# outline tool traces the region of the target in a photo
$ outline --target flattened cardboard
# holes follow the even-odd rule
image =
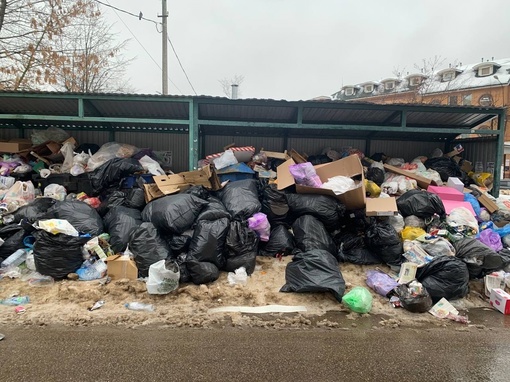
[[[296,192],[302,194],[315,194],[328,195],[334,197],[342,202],[348,210],[365,208],[365,193],[363,168],[357,155],[351,155],[351,156],[332,162],[314,167],[322,182],[326,182],[330,178],[341,175],[353,178],[359,178],[354,181],[360,186],[341,195],[337,195],[331,190],[327,189],[310,187],[301,185],[296,185]],[[289,159],[277,168],[277,179],[278,189],[282,190],[290,186],[295,185],[295,181],[288,168],[295,163],[293,159]]]
[[[155,176],[153,178],[155,183],[163,195],[171,195],[186,190],[192,185],[204,186],[204,187],[214,191],[221,189],[221,185],[216,173],[210,166],[206,166],[198,170],[187,172],[183,172],[178,174]]]
[[[158,188],[157,184],[153,183],[155,184],[145,184],[143,185],[144,189],[145,202],[148,203],[151,201],[159,198],[165,196],[165,194]],[[177,194],[180,190],[178,187],[176,192]]]
[[[500,209],[499,208],[495,202],[490,199],[487,195],[482,194],[479,198],[478,196],[478,200],[481,205],[486,208],[488,212],[492,214],[493,213]]]
[[[382,166],[387,170],[400,175],[403,175],[409,178],[416,180],[418,186],[423,189],[427,189],[429,185],[432,185],[437,186],[436,182],[432,180],[416,174],[406,170],[401,169],[397,167],[386,164]]]
[[[5,153],[16,153],[23,150],[30,148],[32,145],[31,141],[27,139],[12,139],[8,141],[0,141],[0,152]]]
[[[395,216],[398,214],[398,210],[395,197],[390,197],[386,198],[366,198],[366,216]]]
[[[110,256],[103,260],[107,263],[107,273],[109,277],[113,280],[117,280],[126,278],[132,280],[136,280],[138,277],[138,270],[135,262],[128,257],[130,256],[114,255],[115,256]]]

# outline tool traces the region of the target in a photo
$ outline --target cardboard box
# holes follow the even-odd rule
[[[398,215],[398,210],[395,197],[391,197],[387,198],[366,198],[366,216],[394,216]]]
[[[145,202],[148,203],[153,200],[161,197],[166,196],[160,190],[156,184],[144,184],[143,186],[144,188]],[[178,188],[176,192],[180,191]]]
[[[131,260],[129,256],[117,255],[107,257],[104,261],[105,261],[107,265],[107,273],[109,277],[113,280],[124,279],[136,280],[138,277],[138,271],[135,261]]]
[[[20,151],[28,149],[33,146],[31,140],[27,139],[12,139],[8,141],[0,141],[0,152],[3,153],[16,153]]]
[[[491,290],[490,299],[490,304],[496,309],[502,313],[506,315],[510,314],[510,294],[506,293],[506,292],[499,288],[495,288]]]
[[[462,193],[464,192],[464,184],[459,178],[455,177],[449,177],[447,183],[447,187],[453,188]]]
[[[484,285],[485,295],[490,298],[491,293],[494,288],[498,288],[504,290],[506,285],[506,281],[504,276],[504,272],[503,274],[497,272],[484,276]]]
[[[441,200],[447,200],[463,202],[464,200],[464,194],[455,189],[455,188],[443,186],[429,186],[426,191],[436,194],[440,197]]]
[[[493,213],[498,210],[499,210],[499,208],[495,202],[490,199],[487,195],[483,194],[478,198],[479,203],[484,207],[486,208],[488,212],[492,214]]]
[[[339,175],[353,178],[359,187],[338,196],[331,190],[300,185],[295,184],[295,180],[289,170],[290,166],[296,164],[292,158],[277,167],[278,190],[282,190],[293,185],[296,185],[296,192],[302,194],[316,194],[333,196],[345,205],[348,210],[361,209],[365,207],[365,199],[366,201],[363,169],[358,155],[352,155],[342,159],[314,167],[322,182],[326,182],[328,179]]]
[[[178,174],[155,176],[153,178],[155,183],[163,195],[169,195],[184,191],[193,185],[203,186],[208,189],[215,191],[221,189],[221,184],[214,169],[209,165],[198,170],[187,172],[183,172]],[[152,187],[149,191],[153,191]]]

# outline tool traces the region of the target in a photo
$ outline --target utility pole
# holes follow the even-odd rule
[[[168,92],[168,40],[167,42],[168,36],[168,27],[167,23],[168,19],[167,0],[162,0],[162,15],[160,16],[162,19],[162,94],[167,96]]]

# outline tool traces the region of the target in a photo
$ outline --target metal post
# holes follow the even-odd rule
[[[198,120],[199,116],[198,109],[198,103],[194,100],[189,100],[189,122],[188,126],[189,152],[189,160],[188,167],[190,171],[197,169],[198,159],[198,154],[200,150],[199,145],[199,129]]]
[[[168,36],[168,27],[167,23],[168,19],[167,0],[162,0],[162,15],[160,16],[162,19],[162,94],[167,96],[168,92],[168,40],[167,42]]]
[[[505,113],[505,109],[503,108],[502,112],[498,114],[498,128],[497,145],[495,161],[494,176],[492,195],[497,198],[499,197],[500,184],[501,172],[501,167],[503,159],[504,153],[504,144],[506,117]]]

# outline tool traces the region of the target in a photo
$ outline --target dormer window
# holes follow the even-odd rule
[[[344,89],[344,92],[346,96],[350,96],[354,95],[354,88],[352,87],[348,87]]]
[[[413,77],[409,79],[410,86],[418,86],[420,85],[422,81],[422,77]]]
[[[391,90],[395,89],[395,81],[389,81],[385,83],[385,90]]]
[[[453,80],[455,77],[455,73],[454,71],[450,71],[445,73],[442,75],[442,82],[447,82]]]
[[[491,65],[486,65],[488,66],[483,66],[478,68],[478,76],[481,77],[488,76],[492,74],[493,72],[493,66]]]
[[[364,86],[364,92],[367,93],[372,93],[374,89],[374,85],[372,84],[368,84]]]
[[[477,77],[485,77],[490,76],[496,73],[499,68],[502,66],[497,63],[492,61],[488,61],[480,63],[474,66],[473,69],[475,72]]]

